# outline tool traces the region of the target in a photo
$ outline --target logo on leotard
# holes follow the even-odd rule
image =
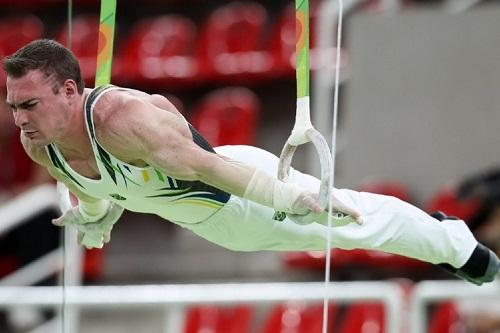
[[[284,220],[287,216],[285,212],[282,212],[276,211],[274,214],[272,219],[277,221],[281,221],[280,222]]]
[[[111,197],[117,200],[123,201],[127,199],[126,198],[116,193],[112,194],[110,194]]]

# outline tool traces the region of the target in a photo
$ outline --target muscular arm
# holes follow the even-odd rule
[[[133,159],[141,160],[163,171],[174,178],[184,180],[201,181],[225,191],[242,196],[255,170],[252,166],[242,164],[217,154],[206,151],[194,143],[189,129],[185,121],[181,116],[170,109],[158,107],[158,99],[154,104],[144,98],[127,97],[123,106],[113,112],[120,113],[107,118],[106,122],[103,127],[106,131],[99,131],[101,136],[100,141],[107,146],[111,146],[112,151],[120,150],[122,146],[126,148],[126,154]],[[125,155],[125,150],[120,155]]]
[[[204,150],[194,143],[189,129],[184,119],[176,112],[165,107],[160,107],[146,98],[142,98],[135,96],[122,96],[121,103],[115,102],[116,106],[107,116],[102,118],[97,130],[100,142],[112,151],[133,160],[141,160],[163,171],[170,176],[183,180],[198,180],[227,192],[279,209],[290,211],[295,202],[304,190],[292,184],[285,184],[253,167]]]

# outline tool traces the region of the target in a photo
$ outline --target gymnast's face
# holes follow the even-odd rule
[[[23,76],[19,78],[8,77],[6,82],[7,92],[6,102],[13,114],[15,125],[19,127],[25,139],[29,140],[32,145],[41,147],[58,140],[67,131],[70,117],[70,110],[71,100],[66,94],[64,85],[62,86],[56,84],[53,77],[44,75],[40,70],[31,70]]]

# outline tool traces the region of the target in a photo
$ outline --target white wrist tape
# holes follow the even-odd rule
[[[103,218],[107,214],[110,203],[108,200],[99,200],[95,202],[90,203],[85,201],[79,200],[78,208],[80,213],[86,222],[95,222]]]
[[[289,212],[293,212],[292,208],[297,199],[306,190],[295,184],[285,183],[271,176],[264,172],[257,169],[248,184],[243,197],[245,198],[275,209],[279,211]]]

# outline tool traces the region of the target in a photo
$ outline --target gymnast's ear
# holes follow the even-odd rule
[[[78,89],[77,85],[75,81],[71,79],[68,79],[64,81],[62,88],[62,92],[64,95],[64,96],[68,98],[72,98],[78,95]]]

